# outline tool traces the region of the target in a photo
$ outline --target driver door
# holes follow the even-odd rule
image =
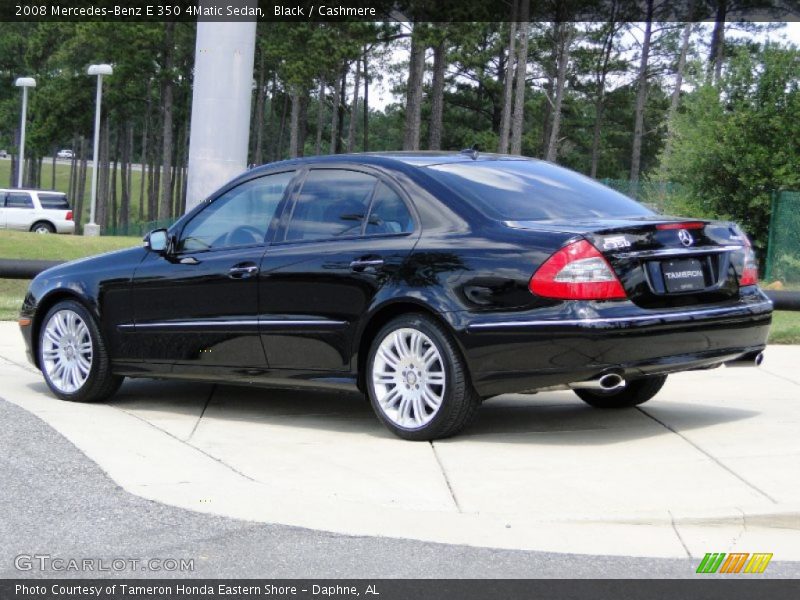
[[[259,333],[258,318],[258,270],[276,215],[295,172],[289,171],[251,179],[223,193],[191,218],[178,233],[172,251],[166,255],[150,252],[136,270],[133,283],[134,324],[133,333],[137,358],[159,369],[198,378],[212,377],[221,372],[230,374],[233,368],[245,379],[266,369],[267,363]]]

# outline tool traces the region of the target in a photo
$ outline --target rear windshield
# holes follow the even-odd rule
[[[70,206],[66,195],[60,194],[39,194],[39,200],[43,209],[69,209]]]
[[[599,217],[604,218],[643,216],[654,214],[650,210],[633,200],[582,175],[543,161],[531,160],[500,160],[454,163],[428,166],[429,173],[489,217],[505,220],[555,220]]]

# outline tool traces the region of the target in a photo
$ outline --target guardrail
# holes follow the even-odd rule
[[[43,271],[51,267],[62,264],[62,261],[28,260],[18,260],[0,259],[0,279],[4,278],[9,279],[31,279]],[[774,304],[775,310],[796,311],[800,311],[800,292],[796,291],[781,291],[765,290],[766,294]]]

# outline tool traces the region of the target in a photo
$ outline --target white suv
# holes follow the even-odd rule
[[[0,189],[0,228],[34,232],[39,233],[74,233],[75,229],[73,214],[66,195],[59,192],[22,189]]]

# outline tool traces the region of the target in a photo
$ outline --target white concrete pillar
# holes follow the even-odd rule
[[[212,22],[199,19],[197,27],[187,186],[187,211],[195,206],[223,184],[247,168],[256,25],[256,21]],[[245,1],[230,0],[231,5],[246,5]]]

